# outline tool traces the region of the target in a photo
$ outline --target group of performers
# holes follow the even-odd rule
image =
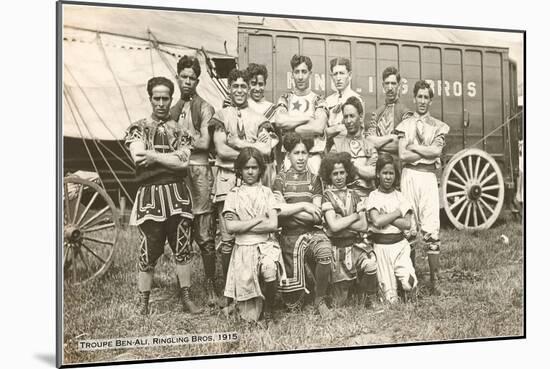
[[[228,76],[229,99],[217,111],[195,92],[202,70],[195,57],[183,56],[177,64],[177,77],[181,98],[173,105],[174,84],[165,77],[153,77],[146,83],[152,109],[151,116],[132,124],[127,131],[125,140],[136,166],[136,178],[140,185],[132,213],[131,224],[137,225],[141,236],[138,267],[139,312],[147,316],[155,266],[167,240],[172,250],[184,309],[192,314],[202,312],[190,296],[192,241],[201,249],[208,305],[217,305],[247,320],[271,319],[278,293],[288,310],[299,310],[311,299],[320,316],[331,317],[331,308],[345,303],[354,295],[368,308],[375,308],[382,300],[392,303],[414,297],[416,292],[415,253],[411,246],[419,237],[427,247],[431,293],[438,294],[437,275],[439,264],[439,200],[436,171],[449,127],[428,114],[434,91],[426,81],[418,81],[413,88],[415,109],[411,111],[399,101],[400,75],[395,67],[385,68],[382,77],[386,101],[366,120],[362,97],[351,89],[352,67],[348,58],[336,58],[330,61],[331,76],[337,91],[325,99],[311,90],[312,61],[308,56],[294,55],[290,61],[294,87],[272,104],[263,97],[268,76],[266,66],[251,63],[246,70],[233,69]],[[221,261],[223,281],[216,280],[216,255]],[[215,156],[214,166],[208,159]]]

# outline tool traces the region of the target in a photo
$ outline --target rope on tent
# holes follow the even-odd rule
[[[504,126],[509,125],[510,122],[522,114],[521,110],[519,112],[510,117],[501,124],[484,136],[479,140],[469,147],[470,148],[476,146],[483,141],[488,137],[497,131],[503,128]],[[510,141],[511,143],[510,134],[510,129],[507,130],[508,138],[508,145],[510,165],[510,170],[512,174],[512,178],[513,176],[513,166],[512,159]]]
[[[135,168],[124,161],[114,152],[110,149],[100,140],[98,140],[99,144],[106,150],[114,157],[120,161],[125,167],[134,172]]]
[[[111,166],[102,151],[97,142],[97,139],[93,135],[89,127],[85,121],[80,111],[76,105],[73,98],[71,93],[67,87],[68,86],[64,86],[66,91],[66,96],[70,96],[71,100],[75,106],[76,111],[80,117],[82,122],[86,128],[88,132],[92,138],[92,141],[96,147],[96,148],[106,164],[114,178],[122,189],[125,194],[133,206],[133,200]],[[99,170],[98,172],[96,168],[96,170],[99,175]]]
[[[76,84],[82,94],[102,124],[113,137],[117,142],[122,151],[130,161],[133,165],[133,161],[126,148],[122,144],[115,134],[111,130],[92,103],[90,98],[81,85],[75,77],[70,68],[65,64],[64,66],[67,71]],[[114,156],[118,159],[126,166],[133,170],[135,168],[130,164],[129,164],[122,159],[117,155],[111,152]]]
[[[205,63],[208,69],[208,73],[214,82],[214,84],[223,97],[226,98],[229,94],[229,93],[226,87],[219,79],[215,70],[215,69],[204,48],[203,47],[200,49],[193,48],[198,52],[202,52],[205,58]],[[172,66],[163,53],[171,55],[173,54],[168,51],[162,49],[158,40],[152,31],[148,29],[149,38],[151,43],[152,48],[156,49],[161,59],[173,75],[177,73]]]
[[[65,28],[89,32],[98,33],[130,39],[142,41],[148,41],[147,39],[140,37],[133,36],[114,32],[102,31],[98,31],[97,29],[93,29],[82,27],[73,26],[67,25],[62,26]],[[190,49],[198,51],[200,49],[197,47],[184,44],[168,42],[162,41],[161,43],[168,46],[172,46]],[[209,49],[209,53],[218,55],[222,57],[234,57],[226,52],[226,54],[222,53],[210,50]]]
[[[510,117],[505,121],[494,129],[484,136],[479,140],[470,146],[469,148],[471,148],[477,145],[483,141],[488,137],[500,129],[504,126],[508,124],[514,119],[523,113],[521,112],[519,112]]]
[[[63,88],[63,93],[67,102],[70,111],[81,138],[95,171],[99,175],[99,171],[96,165],[90,150],[83,135],[79,125],[77,121],[76,116],[74,112],[68,97],[66,89],[66,85],[64,89]],[[103,182],[100,176],[99,176],[98,176],[100,183],[101,187],[105,190],[105,187]]]
[[[149,40],[150,40],[152,48],[153,48],[158,51],[157,52],[159,56],[169,70],[171,74],[175,76],[177,75],[177,71],[172,67],[171,63],[167,60],[165,55],[160,52],[162,51],[159,47],[159,43],[156,37],[150,29],[148,29]]]
[[[101,38],[101,34],[97,32],[97,42],[106,62],[107,65],[112,75],[121,97],[125,111],[130,125],[132,122],[126,102],[124,98],[124,94],[122,93],[122,89],[117,78],[115,73],[110,63],[106,52]]]
[[[153,56],[153,47],[149,47],[150,55],[150,60],[152,72],[152,76],[150,77],[154,77],[156,76],[154,67]],[[153,43],[151,39],[151,35],[149,29],[148,30],[148,36],[150,45],[153,45]]]

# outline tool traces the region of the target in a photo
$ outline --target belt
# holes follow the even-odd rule
[[[351,237],[347,238],[330,238],[332,245],[338,248],[344,248],[352,246],[356,243],[358,243],[362,241],[360,237]]]
[[[372,233],[369,235],[369,239],[373,242],[377,244],[394,244],[401,241],[405,239],[405,237],[403,233],[394,234]]]
[[[425,172],[435,172],[436,168],[435,163],[428,164],[424,163],[414,164],[406,164],[405,163],[404,168]]]

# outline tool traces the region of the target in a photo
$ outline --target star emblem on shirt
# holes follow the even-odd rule
[[[300,101],[296,101],[293,103],[293,107],[292,110],[296,110],[300,111],[301,105]]]

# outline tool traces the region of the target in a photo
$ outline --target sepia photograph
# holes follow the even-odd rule
[[[57,5],[57,147],[58,151],[57,318],[56,366],[88,365],[299,352],[525,338],[524,111],[525,31],[369,21],[362,19],[313,18],[310,14],[278,15],[60,1]]]

